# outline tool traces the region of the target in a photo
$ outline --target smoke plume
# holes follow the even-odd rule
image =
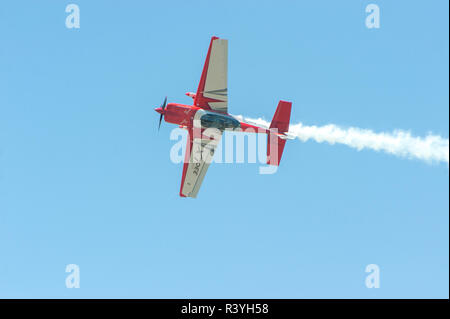
[[[332,145],[337,144],[342,144],[358,150],[369,149],[376,151],[382,151],[400,157],[412,159],[418,159],[429,163],[438,162],[442,162],[449,163],[449,140],[440,136],[429,134],[424,137],[420,137],[412,136],[410,132],[401,130],[396,130],[390,133],[382,132],[377,133],[371,130],[353,127],[345,128],[332,124],[321,126],[310,126],[299,123],[298,124],[290,125],[289,134],[304,142],[311,140],[321,143],[325,142]],[[264,127],[269,127],[270,123],[260,118],[256,119],[246,118],[242,116],[236,116],[245,122],[252,123]]]

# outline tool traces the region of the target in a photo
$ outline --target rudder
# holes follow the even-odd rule
[[[292,104],[292,102],[282,101],[280,100],[277,107],[276,111],[271,122],[270,127],[271,132],[268,134],[267,145],[267,164],[279,166],[281,159],[286,141],[286,139],[280,138],[280,134],[287,133],[289,130],[289,126]]]

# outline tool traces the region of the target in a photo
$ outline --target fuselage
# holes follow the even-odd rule
[[[156,111],[161,114],[164,113],[164,119],[166,122],[181,126],[182,127],[192,127],[200,125],[202,129],[210,128],[214,128],[222,130],[245,131],[252,131],[260,133],[268,133],[267,129],[253,125],[240,121],[232,115],[212,110],[206,110],[193,105],[187,105],[176,103],[168,103],[164,110],[157,108]]]

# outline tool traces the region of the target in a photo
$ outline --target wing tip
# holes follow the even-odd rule
[[[180,191],[180,197],[185,198],[196,198],[196,194],[195,196],[185,195]]]

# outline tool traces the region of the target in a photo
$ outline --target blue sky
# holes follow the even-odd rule
[[[170,162],[169,152],[174,143],[168,139],[172,126],[165,122],[157,133],[158,114],[153,111],[167,94],[170,102],[191,103],[183,93],[196,90],[211,35],[229,39],[229,112],[270,119],[280,98],[293,102],[292,121],[313,125],[335,124],[384,131],[404,129],[422,137],[429,132],[449,138],[449,84],[448,1],[440,1],[234,1],[79,1],[81,29],[66,29],[65,1],[7,1],[0,7],[0,297],[117,298],[227,298],[449,298],[449,172],[447,164],[429,164],[372,151],[358,151],[344,146],[291,141],[287,144],[279,171],[273,175],[258,175],[259,164],[217,164],[210,167],[197,200],[178,197],[182,165]],[[365,28],[365,8],[370,2],[380,5],[382,26],[377,30]],[[365,266],[374,263],[380,266],[380,289],[370,289],[365,287]],[[65,266],[72,263],[80,266],[80,289],[65,288]]]

